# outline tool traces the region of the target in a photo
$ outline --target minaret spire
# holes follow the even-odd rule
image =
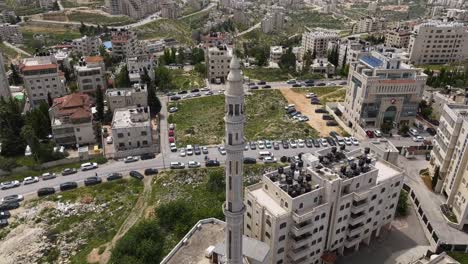
[[[230,64],[230,72],[228,76],[228,86],[225,93],[225,138],[226,160],[225,172],[226,182],[226,201],[223,206],[223,210],[226,218],[226,259],[228,264],[243,264],[242,244],[243,228],[243,217],[245,209],[243,202],[243,165],[244,133],[244,125],[245,121],[244,112],[244,98],[243,79],[238,58],[233,54]]]

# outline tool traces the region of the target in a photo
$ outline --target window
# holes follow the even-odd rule
[[[339,217],[338,219],[338,223],[340,223],[342,221],[342,217]]]
[[[319,231],[322,231],[324,228],[323,224],[321,227],[320,225]]]
[[[270,219],[266,219],[266,224],[271,227],[271,223]]]
[[[76,128],[76,132],[80,132],[80,128]]]
[[[285,207],[288,208],[288,204],[289,203],[285,202]]]
[[[349,208],[350,207],[350,203],[347,203],[346,206],[346,208]]]
[[[270,234],[267,232],[265,232],[265,236],[269,239],[270,239]]]
[[[283,260],[281,260],[283,259],[279,260],[278,259],[277,264],[283,264]]]
[[[252,204],[250,200],[247,200],[247,204],[250,206],[252,206]]]
[[[285,223],[281,223],[280,225],[280,229],[281,229],[285,228],[287,224]]]
[[[249,224],[245,225],[247,226],[247,229],[251,230],[251,228]]]
[[[282,247],[283,248],[279,248],[277,252],[279,253],[277,254],[280,254],[284,252],[284,248]]]
[[[378,211],[377,210],[376,215],[379,215],[380,213],[380,211]]]
[[[323,242],[322,241],[322,237],[320,237],[319,239],[318,237],[317,243]]]
[[[247,217],[250,218],[251,218],[251,215],[248,211],[247,213]]]
[[[315,221],[318,221],[320,217],[318,216],[316,216],[315,219]]]
[[[141,136],[146,136],[147,134],[147,132],[145,131],[141,131]]]
[[[283,235],[279,237],[279,241],[281,241],[285,240],[285,235]]]
[[[374,210],[374,206],[373,206],[369,208],[369,212],[372,212]]]
[[[374,194],[371,198],[371,200],[375,200],[377,196],[377,195]]]
[[[337,229],[336,232],[336,234],[339,234],[340,233],[340,229]]]
[[[340,207],[340,211],[344,210],[344,205],[341,205]]]
[[[372,220],[372,218],[368,218],[370,219],[367,219],[366,223],[370,223]]]
[[[385,192],[386,188],[382,188],[381,193]]]
[[[398,182],[395,183],[395,187],[399,186],[400,184],[399,180]]]
[[[381,198],[379,201],[379,204],[382,204],[383,200]]]
[[[118,138],[123,138],[124,137],[123,133],[119,133],[117,134]]]
[[[326,214],[324,213],[322,213],[321,217],[322,219],[325,218]]]

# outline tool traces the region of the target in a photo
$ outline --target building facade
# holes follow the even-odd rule
[[[385,30],[387,25],[385,18],[380,18],[372,17],[366,16],[368,17],[363,17],[360,19],[358,21],[355,25],[353,29],[353,34],[366,33],[380,31]]]
[[[455,62],[460,62],[466,59],[468,52],[468,33],[463,23],[432,21],[415,26],[412,34],[410,38],[409,46],[410,60],[411,64],[441,64]]]
[[[53,57],[47,56],[39,56],[41,57],[25,58],[20,66],[20,71],[22,75],[26,92],[32,107],[36,106],[42,102],[48,102],[48,95],[52,98],[62,97],[68,93],[63,82],[59,68]]]
[[[126,88],[110,89],[106,89],[106,95],[107,105],[110,111],[114,111],[116,109],[121,108],[125,108],[130,106],[134,106],[145,107],[148,105],[148,98],[147,89],[146,85],[142,84],[134,84],[133,88],[124,89]]]
[[[224,83],[227,79],[228,74],[230,70],[229,68],[230,62],[232,55],[232,50],[226,45],[221,45],[219,46],[211,47],[207,49],[206,56],[208,79],[211,83]]]
[[[90,93],[94,93],[98,89],[102,90],[106,89],[105,69],[103,58],[99,56],[94,56],[92,57],[86,57],[81,59],[74,67],[74,69],[78,87],[81,92]]]
[[[161,4],[161,17],[167,18],[170,19],[175,19],[179,17],[181,13],[181,9],[176,2],[172,1],[167,1]]]
[[[355,37],[349,37],[345,39],[340,41],[339,46],[339,56],[338,67],[342,68],[344,65],[349,64],[352,62],[356,62],[358,58],[360,53],[363,52],[367,51],[370,47],[370,43]]]
[[[411,31],[398,28],[397,29],[389,30],[385,35],[385,45],[398,48],[408,48],[411,34]]]
[[[140,55],[143,53],[143,48],[137,37],[136,32],[132,30],[122,29],[111,29],[112,56],[121,57],[128,57]]]
[[[287,167],[265,174],[260,183],[247,187],[245,191],[246,212],[244,216],[244,231],[247,236],[267,243],[270,247],[271,263],[323,263],[321,258],[328,259],[341,255],[347,250],[358,250],[361,243],[369,244],[372,236],[378,236],[383,227],[389,226],[394,217],[400,191],[403,185],[403,174],[401,170],[385,162],[376,160],[367,150],[357,149],[346,153],[333,148],[329,148],[320,151],[315,155],[309,153],[302,155],[301,159]]]
[[[91,101],[89,95],[82,93],[74,93],[60,98],[55,98],[52,106],[49,110],[49,115],[51,122],[52,133],[54,137],[55,142],[60,145],[74,146],[77,144],[81,145],[94,144],[96,141],[93,124],[93,118],[91,110]]]
[[[140,19],[144,17],[154,13],[158,10],[159,6],[158,1],[154,0],[145,1],[141,0],[106,0],[105,5],[107,12],[113,15],[125,15],[130,17],[134,19]]]
[[[327,55],[329,42],[337,42],[340,38],[336,32],[324,31],[309,31],[302,34],[302,50],[304,54],[308,51],[315,53],[317,58],[326,57]]]
[[[144,54],[146,55],[132,56],[134,57],[128,57],[126,61],[127,63],[127,69],[129,73],[130,81],[133,83],[137,83],[141,82],[141,76],[145,74],[145,71],[151,79],[152,80],[156,79],[155,78],[154,66],[155,66],[154,58],[152,55],[148,55]]]
[[[270,61],[276,63],[278,63],[280,61],[281,57],[284,53],[284,50],[282,46],[271,46],[270,49]]]
[[[445,105],[437,132],[433,142],[434,147],[431,153],[431,162],[434,166],[439,168],[440,175],[436,186],[435,191],[440,192],[447,198],[446,203],[452,210],[456,217],[458,222],[456,225],[458,229],[466,229],[468,225],[468,149],[467,145],[468,141],[468,105],[462,105],[452,104],[450,105]]]
[[[397,127],[404,124],[409,125],[416,116],[418,106],[423,94],[427,77],[420,68],[414,68],[402,62],[400,58],[391,53],[381,53],[374,51],[361,54],[357,62],[351,63],[350,70],[348,77],[348,86],[344,103],[344,108],[343,117],[349,126],[354,128],[361,127],[380,128],[382,124],[387,123]]]
[[[273,6],[270,11],[261,22],[261,28],[263,33],[272,33],[270,32],[281,30],[284,26],[285,14],[284,16],[285,11],[283,7],[275,6]]]
[[[18,25],[14,25],[6,23],[2,24],[0,24],[0,40],[6,41],[12,43],[19,44],[23,43],[23,38],[22,34],[20,30],[20,26]]]
[[[83,37],[76,39],[73,40],[71,46],[72,44],[72,51],[76,54],[81,54],[81,56],[93,56],[98,55],[100,54],[100,50],[99,50],[102,44],[102,42],[100,38],[96,36],[90,36],[92,37],[84,36]]]
[[[8,78],[6,74],[5,64],[2,53],[0,51],[0,97],[4,97],[2,98],[7,99],[10,97],[11,97],[11,93],[9,83]]]

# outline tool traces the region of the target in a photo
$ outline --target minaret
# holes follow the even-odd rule
[[[223,206],[224,213],[226,220],[226,258],[228,264],[243,264],[242,244],[243,228],[243,217],[245,209],[243,202],[243,167],[244,135],[244,125],[245,121],[244,112],[244,99],[243,80],[238,59],[234,54],[230,63],[230,72],[227,78],[228,82],[227,88],[225,94],[225,139],[226,159],[225,170],[226,192],[226,201]]]

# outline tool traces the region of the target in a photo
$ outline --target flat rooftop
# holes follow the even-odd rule
[[[139,127],[143,127],[150,126],[150,122],[149,107],[129,107],[127,108],[119,108],[114,111],[114,115],[112,123],[112,129],[118,128]]]
[[[258,187],[261,187],[257,189],[250,192],[251,195],[255,197],[256,200],[267,208],[269,212],[270,212],[278,216],[282,215],[287,213],[287,211],[280,206],[279,203],[274,200],[265,192],[261,186]]]
[[[377,182],[381,182],[396,176],[400,175],[402,172],[393,167],[387,163],[381,162],[382,161],[377,161],[374,166],[375,168],[379,170],[377,178]]]

